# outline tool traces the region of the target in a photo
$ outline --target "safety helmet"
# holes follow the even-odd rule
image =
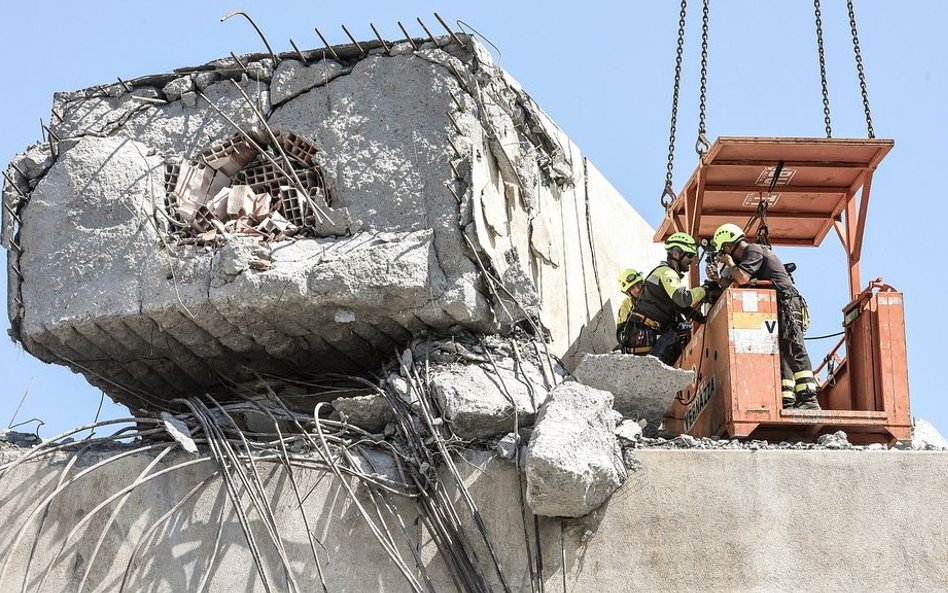
[[[681,232],[674,232],[665,242],[665,248],[667,252],[673,248],[678,248],[685,253],[692,254],[697,254],[697,245],[693,237],[687,233]]]
[[[644,278],[641,272],[633,268],[628,268],[621,272],[619,276],[619,284],[621,292],[625,293],[631,288],[642,282]]]
[[[735,224],[731,223],[725,223],[717,228],[713,236],[713,243],[715,251],[720,251],[725,245],[739,241],[745,238],[745,234],[742,228]]]

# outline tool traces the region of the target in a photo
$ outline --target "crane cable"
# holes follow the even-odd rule
[[[816,29],[818,54],[822,91],[822,95],[825,129],[827,139],[832,137],[830,106],[829,98],[824,49],[820,0],[814,0],[814,6]]]
[[[679,15],[673,90],[665,184],[660,199],[661,205],[668,211],[676,197],[673,188],[673,177],[675,142],[676,138],[678,106],[680,91],[681,72],[687,11],[687,0],[681,0]],[[707,62],[708,54],[709,26],[709,8],[710,0],[702,0],[702,32],[698,130],[695,149],[701,159],[710,148],[710,143],[706,135]]]
[[[680,86],[684,39],[687,9],[687,0],[681,0],[679,15],[679,22],[674,77],[672,105],[670,123],[665,185],[659,200],[663,208],[668,212],[676,196],[673,190],[673,168],[678,106]]]
[[[868,138],[873,139],[875,135],[872,122],[871,111],[868,95],[868,91],[863,64],[855,16],[853,0],[847,0],[847,6],[853,42],[854,53],[864,109],[866,119]]]
[[[708,34],[709,26],[709,0],[703,0],[702,31],[700,82],[699,107],[699,118],[698,133],[695,145],[695,149],[700,159],[703,159],[704,155],[710,148],[710,143],[706,136],[706,105],[707,83]]]

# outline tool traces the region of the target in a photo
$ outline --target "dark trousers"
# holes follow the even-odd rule
[[[658,335],[654,346],[650,354],[669,366],[674,365],[680,355],[687,340],[686,337],[683,341],[681,333],[677,328],[671,328]]]
[[[689,333],[687,325],[655,329],[631,318],[626,325],[622,342],[623,352],[641,355],[650,355],[657,358],[667,365],[672,366],[678,359],[684,346],[688,342]]]
[[[815,392],[817,387],[804,339],[803,318],[803,301],[799,294],[795,292],[778,298],[779,342],[782,384],[784,397],[788,397],[788,390],[792,388],[793,392],[791,397],[805,391]]]

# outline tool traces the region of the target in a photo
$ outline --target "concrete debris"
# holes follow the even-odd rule
[[[926,420],[921,418],[914,418],[911,447],[916,450],[948,450],[948,442],[932,424]]]
[[[501,367],[498,372],[473,365],[449,365],[431,371],[430,387],[445,418],[458,436],[465,439],[485,438],[509,432],[517,426],[533,425],[537,407],[548,398],[546,389],[524,374],[517,374]]]
[[[386,424],[396,421],[395,414],[387,400],[380,394],[375,393],[368,395],[335,399],[330,403],[343,421],[350,423],[369,432],[382,432]]]
[[[525,466],[528,505],[535,514],[543,516],[580,517],[597,508],[625,481],[627,475],[618,441],[614,433],[615,425],[612,413],[613,398],[611,394],[574,382],[565,382],[551,391],[549,399],[541,408],[527,448]]]
[[[612,353],[608,354],[588,354],[583,356],[573,374],[578,381],[586,385],[611,392],[615,398],[614,406],[624,417],[636,420],[643,419],[647,421],[644,431],[645,436],[654,436],[660,433],[664,413],[679,391],[693,382],[695,375],[693,371],[669,367],[654,357]]]
[[[23,433],[8,429],[2,429],[0,432],[0,465],[12,462],[28,453],[30,449],[41,444],[42,440],[37,435],[30,433]]]
[[[323,372],[367,375],[422,333],[511,333],[524,321],[551,340],[543,348],[572,368],[570,347],[611,331],[589,317],[603,307],[597,289],[632,249],[647,261],[660,255],[650,239],[653,231],[529,97],[474,41],[464,46],[402,43],[390,53],[345,54],[341,61],[306,52],[310,65],[285,54],[274,69],[265,56],[243,56],[250,77],[230,58],[128,82],[55,95],[57,157],[39,153],[15,187],[3,192],[4,241],[18,233],[24,250],[9,255],[22,276],[13,275],[7,298],[15,330],[27,350],[49,363],[66,361],[121,403],[140,404],[130,393],[149,393],[159,400],[210,392],[224,396],[220,374],[243,384],[258,371],[292,379]],[[466,352],[440,351],[440,362],[459,358],[491,365],[469,347]],[[242,252],[232,267],[222,268],[227,249]],[[547,382],[556,380],[556,364],[543,363]],[[588,271],[584,283],[571,280],[580,268]],[[618,233],[632,241],[618,245]]]
[[[22,448],[30,448],[38,445],[42,443],[42,439],[33,433],[23,433],[8,429],[2,429],[0,432],[0,445]]]
[[[398,484],[403,484],[404,476],[399,470],[398,465],[392,454],[369,447],[353,447],[351,457],[355,469],[362,472],[371,477]]]
[[[404,401],[409,402],[413,399],[408,382],[403,377],[396,373],[389,373],[386,378],[386,382],[394,391],[396,395]]]
[[[219,79],[219,75],[215,72],[211,71],[203,71],[192,74],[193,81],[196,88],[201,91],[205,90]]]
[[[848,440],[848,436],[844,431],[840,430],[834,433],[822,435],[818,437],[817,444],[821,445],[829,449],[839,449],[852,447]]]
[[[171,414],[167,412],[161,412],[160,416],[163,422],[166,432],[176,441],[180,444],[185,451],[195,454],[199,451],[193,439],[189,428],[186,423],[176,418]]]
[[[194,80],[189,76],[184,76],[175,79],[165,85],[162,90],[162,91],[168,101],[173,101],[181,98],[184,93],[193,91],[195,84]]]
[[[631,420],[623,420],[616,426],[615,433],[618,437],[629,440],[634,440],[642,434],[643,427],[639,422]]]
[[[517,450],[517,437],[512,433],[508,433],[497,442],[494,449],[501,458],[509,460],[513,460],[516,458]]]
[[[842,430],[836,433],[821,435],[817,442],[807,441],[788,441],[772,442],[753,439],[747,440],[720,438],[700,438],[682,435],[672,438],[657,437],[653,438],[643,436],[632,440],[623,441],[624,450],[671,449],[729,450],[831,450],[870,451],[885,451],[890,449],[885,445],[880,443],[865,445],[854,445],[849,443],[848,438]],[[898,444],[891,450],[901,450],[912,449],[909,445]]]
[[[315,144],[290,131],[279,129],[273,132],[272,138],[264,137],[258,132],[254,140],[238,134],[204,149],[195,161],[185,162],[170,160],[166,167],[168,217],[187,226],[172,233],[181,242],[195,241],[199,244],[213,244],[237,234],[256,236],[263,240],[278,241],[310,228],[319,236],[346,234],[355,230],[347,212],[333,210],[330,206],[331,193],[317,161],[320,150]],[[263,154],[255,148],[262,143],[264,150]]]
[[[183,93],[181,97],[181,102],[184,106],[192,108],[196,106],[198,97],[197,93],[189,91]]]

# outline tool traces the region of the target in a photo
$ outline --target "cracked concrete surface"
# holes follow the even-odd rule
[[[464,48],[448,41],[395,45],[388,54],[373,46],[364,57],[340,48],[340,59],[320,59],[321,51],[282,55],[275,66],[268,56],[243,56],[246,74],[230,58],[133,81],[55,95],[54,145],[36,145],[17,157],[8,170],[13,183],[4,183],[3,244],[8,250],[8,310],[15,338],[40,359],[67,365],[132,409],[147,409],[178,396],[219,389],[221,375],[246,382],[259,372],[293,376],[323,372],[362,373],[376,371],[394,350],[424,331],[502,333],[529,319],[551,335],[551,350],[571,368],[579,351],[604,352],[611,348],[612,292],[612,270],[657,259],[650,229],[508,74],[495,66],[482,46],[468,38]],[[270,242],[231,237],[221,246],[179,245],[169,233],[162,170],[167,159],[188,159],[240,130],[260,134],[259,110],[268,125],[295,133],[320,147],[319,165],[333,191],[334,204],[362,223],[349,237],[301,236]]]

